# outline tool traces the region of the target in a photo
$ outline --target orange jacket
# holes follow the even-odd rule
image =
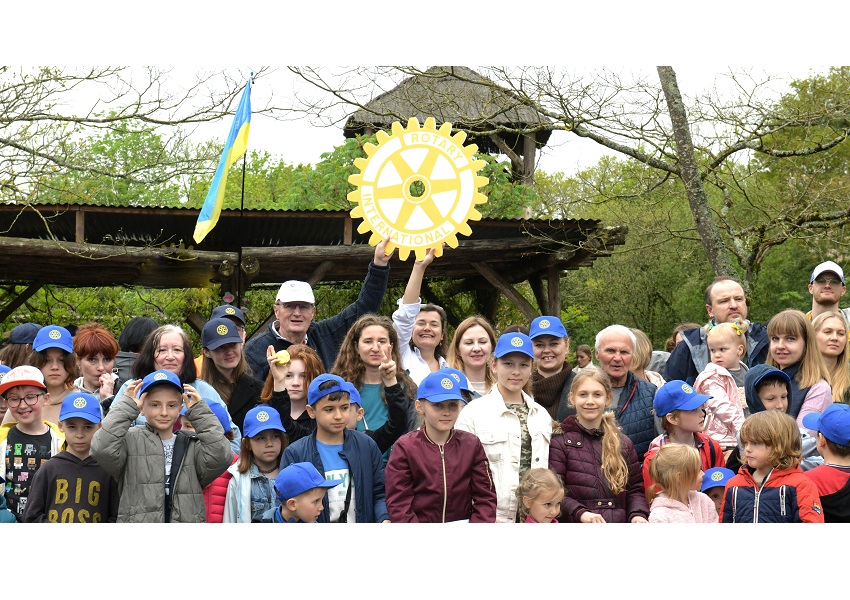
[[[823,511],[816,485],[797,467],[783,470],[773,469],[759,490],[748,466],[744,465],[739,470],[738,474],[731,478],[727,484],[720,513],[720,522],[726,523],[739,522],[750,523],[809,522],[824,523]]]

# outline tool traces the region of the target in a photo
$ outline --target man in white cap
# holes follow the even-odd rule
[[[284,282],[279,289],[273,309],[276,320],[269,326],[269,330],[249,341],[244,348],[244,353],[255,377],[264,382],[269,372],[267,349],[270,344],[277,353],[293,344],[304,344],[316,350],[326,370],[330,370],[335,362],[342,340],[355,321],[365,313],[378,313],[384,297],[389,275],[389,262],[391,255],[384,255],[388,237],[377,244],[373,259],[369,266],[367,275],[357,299],[337,315],[317,322],[312,321],[315,315],[315,296],[308,282],[292,280]]]
[[[846,321],[850,327],[850,308],[840,309],[839,302],[845,293],[846,289],[843,271],[839,265],[832,261],[825,261],[816,266],[811,275],[808,287],[809,292],[812,296],[812,308],[807,314],[808,318],[813,319],[822,313],[830,311],[839,312],[843,314]]]

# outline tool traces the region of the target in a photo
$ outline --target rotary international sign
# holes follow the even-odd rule
[[[377,133],[378,144],[365,144],[366,158],[357,158],[354,163],[361,173],[349,176],[349,182],[357,187],[347,198],[358,205],[350,211],[351,217],[364,219],[358,227],[358,233],[372,232],[368,243],[375,246],[386,236],[390,236],[387,253],[398,247],[400,259],[406,260],[412,251],[418,260],[423,259],[428,248],[434,248],[436,257],[441,255],[443,242],[455,249],[458,245],[457,234],[471,235],[467,220],[481,220],[481,215],[475,207],[486,202],[486,197],[477,190],[488,183],[488,178],[476,174],[485,164],[483,160],[473,160],[477,145],[462,146],[467,134],[460,131],[451,136],[451,123],[444,123],[437,130],[434,118],[428,117],[421,128],[417,119],[412,117],[404,129],[398,121],[392,124],[391,135],[383,131]]]

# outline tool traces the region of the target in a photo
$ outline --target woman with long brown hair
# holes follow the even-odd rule
[[[473,315],[463,320],[456,329],[449,348],[448,361],[449,366],[463,372],[467,377],[471,386],[478,397],[488,394],[496,383],[496,377],[492,367],[492,357],[496,342],[496,336],[492,325],[483,317],[479,315]]]
[[[336,361],[331,371],[354,385],[360,394],[364,418],[356,424],[358,430],[377,429],[391,419],[397,422],[399,436],[418,427],[418,418],[413,402],[416,396],[417,386],[403,369],[398,369],[388,385],[382,376],[382,368],[386,371],[386,363],[393,361],[397,366],[402,364],[396,332],[389,318],[373,314],[367,314],[360,317],[348,331],[343,341]],[[401,419],[403,413],[406,419]]]

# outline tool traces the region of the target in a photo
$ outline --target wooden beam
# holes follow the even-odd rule
[[[472,264],[474,268],[497,289],[505,295],[520,311],[529,321],[533,320],[538,314],[535,308],[512,286],[499,275],[489,264],[482,262]]]
[[[552,315],[553,313],[549,311],[549,307],[548,298],[545,292],[542,278],[538,272],[529,276],[528,280],[538,305],[539,309],[541,315]]]
[[[552,265],[548,270],[547,276],[548,300],[550,312],[548,314],[560,317],[561,313],[560,286],[560,270],[556,265]]]
[[[185,320],[194,331],[200,336],[202,332],[203,328],[207,321],[199,312],[194,312],[187,316]]]
[[[16,310],[38,291],[44,285],[40,282],[36,282],[29,286],[19,294],[7,305],[0,311],[0,322],[4,321]]]
[[[335,264],[331,261],[327,261],[327,260],[320,263],[316,268],[311,275],[307,280],[311,287],[315,287],[324,277],[330,270]]]

